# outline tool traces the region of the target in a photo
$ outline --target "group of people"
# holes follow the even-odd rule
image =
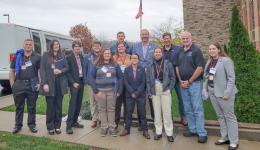
[[[203,99],[209,98],[216,112],[220,126],[221,138],[214,143],[217,145],[230,144],[228,150],[234,150],[238,148],[238,125],[236,117],[234,113],[234,103],[236,91],[234,67],[231,59],[227,56],[218,43],[210,44],[208,52],[208,61],[205,63],[202,52],[199,47],[192,42],[191,33],[187,31],[181,32],[181,46],[173,45],[170,32],[162,34],[163,46],[161,49],[149,41],[149,31],[143,28],[140,33],[141,41],[132,45],[125,41],[125,36],[124,32],[117,32],[117,42],[110,48],[102,48],[102,44],[97,41],[93,43],[91,52],[83,56],[80,51],[81,47],[81,42],[73,41],[71,53],[65,56],[61,51],[59,41],[55,40],[51,42],[50,49],[41,56],[33,52],[33,41],[29,39],[24,40],[24,49],[17,50],[15,59],[11,64],[10,77],[16,109],[15,127],[13,133],[19,132],[22,128],[23,112],[25,101],[26,99],[28,110],[28,126],[33,133],[38,132],[35,121],[36,107],[36,100],[39,94],[45,96],[47,105],[46,116],[46,124],[49,135],[61,134],[62,102],[63,97],[68,91],[68,86],[71,94],[66,129],[66,134],[73,134],[73,128],[83,128],[84,126],[77,121],[80,111],[83,95],[84,85],[89,85],[89,93],[92,121],[91,127],[96,128],[100,123],[100,133],[103,138],[108,134],[114,137],[118,136],[118,126],[119,126],[122,104],[123,106],[124,129],[121,131],[120,136],[126,136],[130,134],[132,122],[132,115],[136,103],[139,128],[145,139],[151,139],[148,129],[146,115],[146,102],[148,102],[150,107],[155,129],[154,140],[158,140],[162,139],[163,127],[169,142],[174,142],[172,114],[172,90],[174,89],[178,98],[181,123],[188,126],[188,131],[184,132],[182,136],[189,137],[197,136],[199,143],[207,143],[207,132],[204,126],[204,120]]]

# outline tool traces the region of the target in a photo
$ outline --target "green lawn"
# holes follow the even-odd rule
[[[0,132],[0,150],[87,150],[89,149],[87,146],[75,144],[53,140],[43,137],[36,137],[23,135],[17,134],[14,135],[10,133],[4,132]]]
[[[44,96],[39,96],[37,100],[37,114],[46,114],[46,101]],[[70,97],[70,94],[66,94],[65,96],[64,94],[63,102],[62,111],[63,116],[64,116],[68,113],[68,109]],[[15,110],[15,106],[13,105],[7,107],[2,109],[3,111],[7,111],[14,112]],[[83,101],[86,101],[88,97],[88,89],[89,88],[85,87],[84,92]],[[24,111],[27,112],[26,105]]]

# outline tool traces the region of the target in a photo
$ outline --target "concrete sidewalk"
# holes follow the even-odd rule
[[[219,138],[215,136],[209,136],[207,144],[201,144],[197,143],[197,138],[185,138],[182,134],[183,130],[180,126],[175,128],[175,134],[176,138],[174,143],[169,143],[167,140],[165,134],[161,141],[155,141],[152,139],[148,140],[144,139],[141,133],[136,128],[132,128],[130,136],[122,137],[109,137],[111,136],[104,137],[100,137],[100,132],[99,128],[93,129],[90,126],[90,121],[83,120],[81,123],[86,127],[83,129],[74,129],[74,135],[67,135],[65,132],[65,122],[62,123],[62,131],[63,131],[61,135],[56,135],[52,136],[48,135],[46,128],[45,121],[46,117],[43,115],[37,115],[37,125],[39,132],[35,134],[31,133],[28,128],[26,124],[27,118],[27,113],[24,116],[24,126],[20,134],[30,135],[34,136],[51,138],[52,139],[69,142],[87,145],[95,147],[103,148],[107,149],[128,150],[168,150],[172,149],[177,150],[226,150],[228,145],[222,146],[215,146],[213,142]],[[11,112],[0,111],[0,131],[4,131],[11,132],[14,125],[14,119],[15,113]],[[249,141],[245,140],[240,140],[240,150],[257,150],[260,146],[260,142]],[[121,132],[123,127],[121,125],[118,130]],[[152,138],[153,136],[151,129],[149,132]]]

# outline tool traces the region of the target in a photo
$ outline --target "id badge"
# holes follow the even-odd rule
[[[26,67],[28,67],[32,66],[32,63],[30,59],[29,61],[25,62]]]
[[[101,69],[104,73],[107,73],[108,69],[108,68],[103,66]]]
[[[124,73],[126,66],[127,65],[121,65],[120,68],[122,72],[123,73]]]
[[[55,64],[52,64],[51,67],[53,69],[55,69]]]
[[[26,68],[26,65],[22,65],[21,68],[23,70],[27,69]]]
[[[214,75],[216,74],[216,68],[210,68],[209,74],[210,73]]]
[[[214,78],[214,76],[213,75],[209,75],[209,80],[213,80]]]
[[[112,76],[111,72],[107,72],[106,75],[106,77],[111,77]]]

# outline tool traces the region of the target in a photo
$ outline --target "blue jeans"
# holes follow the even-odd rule
[[[179,111],[180,117],[185,117],[185,112],[182,98],[181,93],[180,85],[179,82],[176,82],[175,87],[174,86],[176,94],[178,99]]]
[[[201,81],[195,81],[187,88],[181,88],[181,92],[183,101],[184,107],[186,114],[186,119],[187,117],[189,131],[193,133],[197,133],[200,136],[205,136],[207,135],[207,131],[205,130],[204,123],[204,114],[202,97],[201,92],[202,85]]]
[[[136,102],[137,106],[137,109],[139,113],[138,115],[142,129],[143,131],[147,131],[148,130],[146,116],[146,99],[144,98],[139,98],[135,99],[131,98],[127,97],[129,98],[126,98],[127,113],[125,114],[127,115],[125,119],[126,119],[125,124],[125,128],[129,133],[130,131],[130,130],[132,123],[132,115],[134,110],[135,104]]]

